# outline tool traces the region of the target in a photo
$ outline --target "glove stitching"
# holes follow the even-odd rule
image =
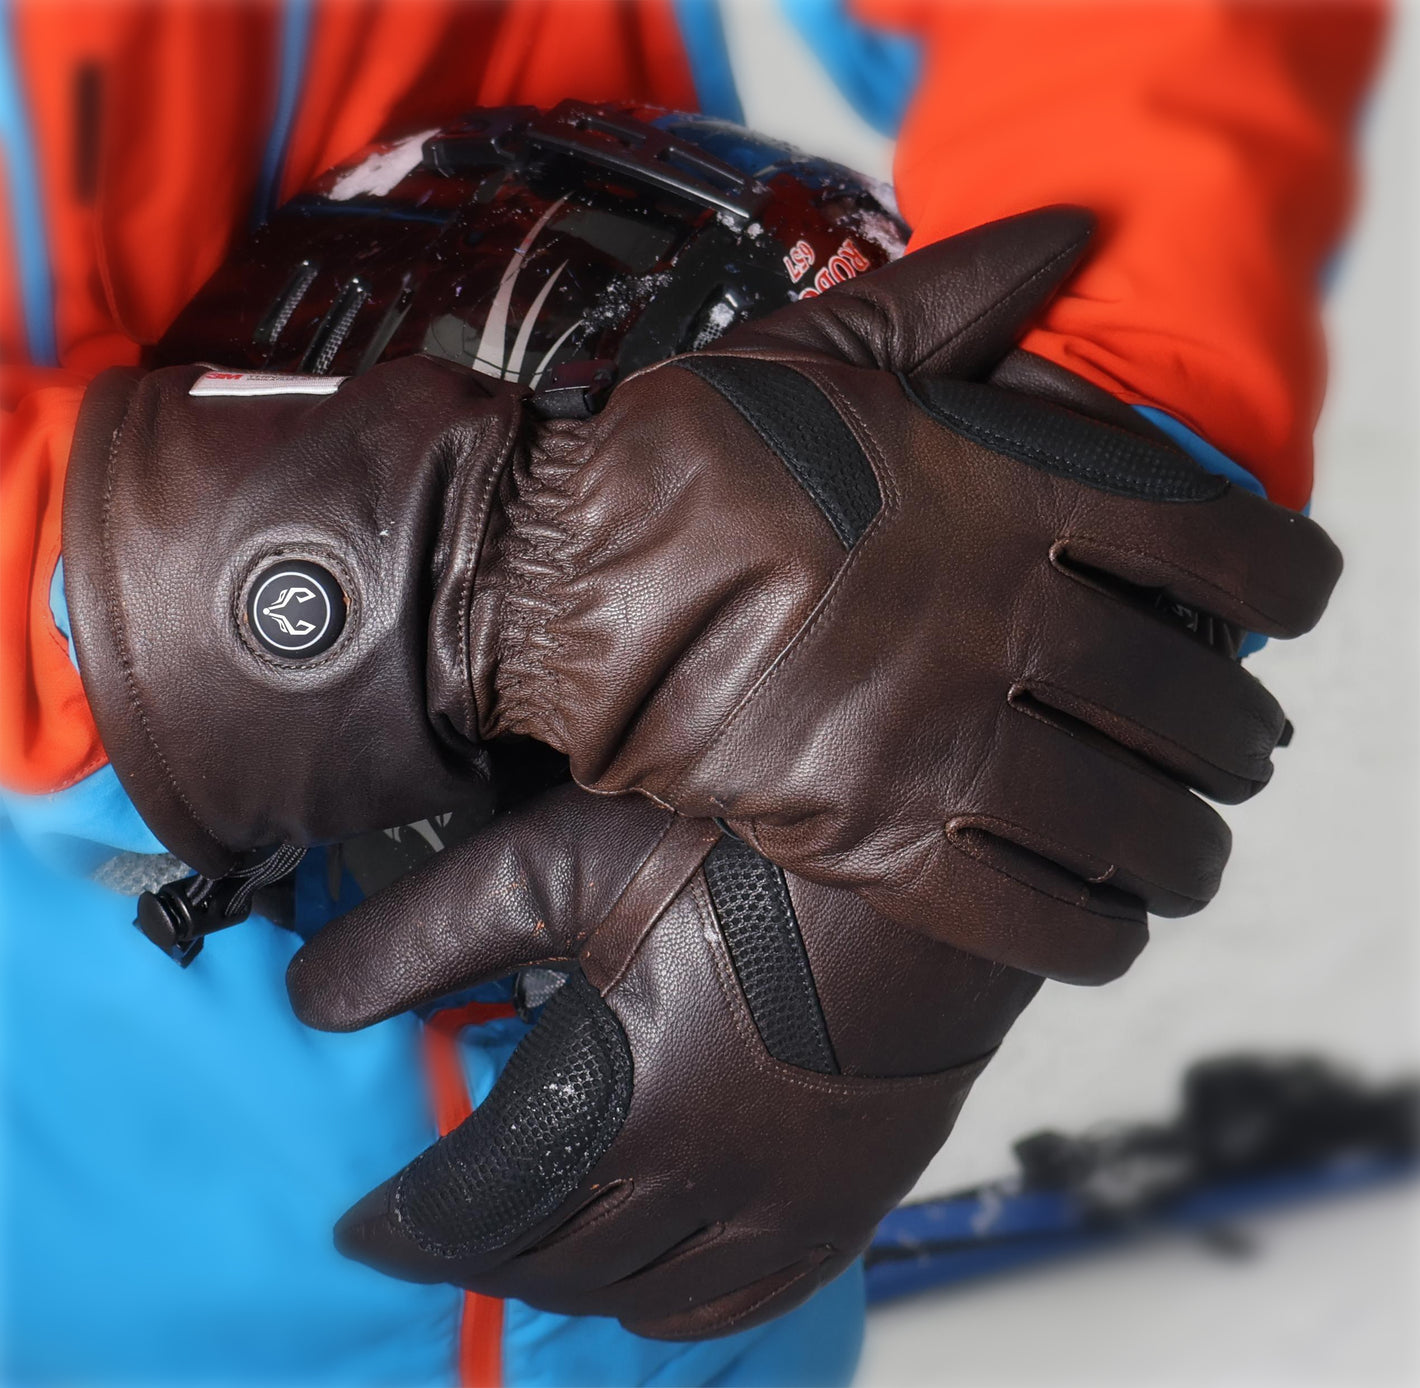
[[[459,597],[457,617],[457,638],[456,660],[463,677],[461,681],[464,726],[477,734],[479,726],[473,689],[473,674],[470,642],[468,637],[473,589],[478,567],[476,560],[469,565]],[[461,477],[464,470],[461,466],[455,474],[459,479],[458,494],[451,509],[454,516],[459,513],[463,496],[467,488]],[[484,510],[484,535],[479,537],[477,550],[480,554],[486,535],[490,507]],[[501,469],[490,469],[490,481],[495,476],[501,478]]]
[[[1056,538],[1055,544],[1066,546],[1066,553],[1071,542],[1094,544],[1113,554],[1134,556],[1164,567],[1198,583],[1205,588],[1239,605],[1275,627],[1286,630],[1292,625],[1277,617],[1258,604],[1247,599],[1240,592],[1225,586],[1171,559],[1161,557],[1153,551],[1100,536],[1081,532],[1067,533]],[[1084,577],[1052,559],[1059,570],[1076,581],[1090,586]],[[1215,612],[1208,613],[1225,621],[1230,620]]]
[[[1218,500],[1230,489],[1231,483],[1221,479],[1217,491],[1205,496],[1169,498],[1165,501],[1135,492],[1120,492],[1117,472],[1112,469],[1082,462],[1040,446],[1028,445],[1015,438],[968,419],[945,406],[933,403],[925,411],[929,416],[946,425],[964,442],[999,445],[997,451],[1003,456],[1016,458],[1021,455],[1071,480],[1114,484],[1100,489],[1159,504],[1200,504]],[[1101,421],[1090,421],[1123,436],[1125,431]]]
[[[609,1296],[619,1302],[624,1298],[635,1297],[648,1281],[654,1285],[662,1280],[667,1271],[704,1252],[719,1243],[730,1227],[724,1220],[718,1220],[685,1237],[679,1243],[644,1266],[597,1289],[595,1294],[604,1303]],[[604,1314],[615,1314],[609,1308]]]
[[[837,1251],[833,1244],[818,1245],[814,1252],[820,1255],[791,1279],[770,1289],[749,1305],[730,1316],[715,1319],[714,1325],[721,1331],[731,1328],[754,1314],[766,1304],[784,1295],[812,1274]],[[735,1291],[726,1295],[733,1296]]]
[[[678,821],[678,816],[671,815],[661,831],[628,879],[624,887],[596,925],[586,932],[577,951],[579,957],[591,951],[598,936],[617,913],[617,908],[639,880]],[[617,965],[614,973],[599,989],[603,997],[608,996],[624,978],[655,930],[657,920],[645,927],[624,959]],[[673,903],[673,897],[661,912],[662,919]],[[693,871],[699,874],[700,868],[698,864]]]
[[[1186,759],[1196,762],[1231,780],[1239,781],[1259,789],[1266,783],[1255,776],[1233,770],[1206,756],[1151,725],[1102,705],[1065,685],[1046,680],[1028,678],[1021,681],[1017,687],[1029,693],[1041,691],[1057,693],[1180,751]],[[1016,711],[1062,731],[1057,724],[1027,708],[1012,704]],[[1259,760],[1259,753],[1245,754],[1254,760]],[[1267,761],[1267,754],[1262,754],[1260,760]],[[1096,728],[1109,738],[1109,733]]]
[[[1090,233],[1085,233],[1053,256],[1002,298],[995,301],[985,307],[954,334],[931,349],[910,368],[908,374],[920,369],[922,361],[929,357],[938,355],[969,333],[982,321],[993,314],[1006,310],[1014,300],[1025,294],[1038,280],[1053,275],[1056,268],[1061,262],[1074,259],[1090,238]]]
[[[476,737],[481,731],[475,692],[471,642],[469,638],[473,597],[479,566],[478,560],[486,543],[492,519],[494,497],[505,475],[513,465],[513,456],[519,422],[513,421],[502,447],[503,459],[499,466],[487,469],[478,492],[478,514],[481,518],[480,532],[476,539],[475,558],[468,566],[459,600],[457,624],[457,660],[464,677],[462,681],[465,726]],[[468,490],[468,475],[472,470],[469,460],[477,454],[477,448],[470,446],[464,453],[455,472],[458,494],[451,511],[457,516],[462,512],[464,497]]]
[[[1045,835],[1040,835],[1019,824],[1005,818],[982,813],[963,813],[954,817],[947,827],[948,842],[956,846],[961,846],[952,834],[951,823],[965,822],[967,827],[986,826],[988,832],[992,832],[990,827],[993,823],[1003,829],[1011,829],[1052,849],[1075,853],[1080,850],[1072,850],[1069,845]],[[1158,891],[1203,906],[1208,902],[1174,886],[1169,886],[1137,870],[1126,868],[1128,874],[1145,885]],[[1081,877],[1087,894],[1090,886],[1105,885],[1116,879],[1121,869],[1118,862],[1109,864],[1108,871],[1093,879]],[[1037,852],[1029,844],[1002,832],[997,836],[1029,852]],[[1038,854],[1060,870],[1079,876],[1073,869],[1046,854]],[[986,857],[972,854],[989,866],[994,866]],[[1093,909],[1080,902],[1081,909]],[[1008,870],[1000,869],[1017,880]]]
[[[116,565],[113,547],[112,517],[118,453],[125,433],[128,429],[140,387],[136,386],[126,398],[122,415],[112,437],[105,469],[105,482],[102,522],[104,561],[104,600],[132,710],[137,717],[170,788],[196,828],[221,852],[227,851],[210,827],[206,824],[183,792],[159,746],[142,703],[128,645],[127,634],[120,617],[121,607],[116,589]]]
[[[818,377],[815,382],[842,416],[847,414],[849,426],[869,457],[884,494],[882,508],[864,532],[863,540],[882,514],[887,511],[890,501],[895,508],[901,498],[895,479],[887,467],[885,457],[874,434],[870,429],[854,401],[826,373]]]
[[[749,1013],[716,921],[702,874],[695,875],[688,897],[700,919],[700,934],[711,957],[713,973],[727,1005],[731,1021],[745,1047],[747,1061],[774,1082],[788,1084],[813,1094],[837,1099],[862,1091],[907,1091],[949,1087],[973,1082],[995,1053],[995,1049],[981,1056],[926,1075],[876,1076],[847,1074],[821,1075],[780,1062],[767,1051]]]
[[[943,835],[949,847],[1034,894],[1087,913],[1104,920],[1143,928],[1144,923],[1133,916],[1117,914],[1092,903],[1097,900],[1088,890],[1088,884],[1084,884],[1084,899],[1067,897],[1019,877],[968,843],[953,837],[948,827],[944,826]]]
[[[507,729],[544,735],[555,730],[552,712],[541,693],[550,684],[549,663],[560,664],[560,644],[549,622],[563,607],[549,595],[556,584],[567,586],[573,578],[571,557],[575,536],[565,517],[578,500],[567,485],[589,458],[592,444],[565,433],[548,432],[539,451],[530,450],[522,479],[515,468],[512,479],[513,495],[504,507],[508,523],[504,560],[509,578],[500,588],[501,608],[513,607],[522,617],[499,621],[498,660],[499,703],[508,710]]]
[[[1068,866],[1052,853],[1093,859],[1094,855],[1086,853],[1053,836],[1035,831],[1011,819],[988,812],[963,811],[952,814],[946,824],[948,842],[954,842],[958,827],[966,829],[979,829],[1047,860],[1054,866],[1081,879],[1083,885],[1080,904],[1089,899],[1089,886],[1105,884],[1118,874],[1118,864],[1102,859],[1095,860],[1104,864],[1104,870],[1092,877],[1086,877],[1076,869]]]
[[[628,1177],[597,1183],[589,1194],[563,1222],[542,1240],[514,1256],[510,1263],[515,1264],[524,1259],[530,1259],[547,1252],[563,1243],[566,1239],[584,1234],[623,1210],[634,1191],[635,1179]],[[598,1202],[597,1208],[584,1220],[578,1221],[586,1208]]]
[[[677,768],[676,775],[667,792],[668,798],[677,799],[684,790],[685,781],[713,752],[744,714],[749,711],[802,653],[812,633],[835,612],[849,586],[849,579],[873,540],[886,528],[888,517],[900,504],[900,493],[876,438],[872,435],[858,411],[831,380],[803,370],[842,414],[846,410],[851,419],[845,420],[868,456],[883,492],[883,504],[831,582],[814,610],[736,704],[723,718],[698,752],[691,752]]]

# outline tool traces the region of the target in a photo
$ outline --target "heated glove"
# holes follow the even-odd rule
[[[518,389],[427,358],[397,360],[345,381],[240,379],[192,368],[105,375],[85,399],[67,485],[64,557],[81,670],[106,747],[142,814],[178,856],[213,877],[257,845],[318,840],[437,813],[475,791],[485,739],[523,733],[568,753],[576,780],[601,791],[638,790],[690,816],[719,818],[771,860],[812,880],[856,889],[875,910],[942,940],[1031,971],[1084,982],[1119,974],[1145,941],[1145,911],[1183,915],[1212,897],[1230,844],[1223,821],[1192,792],[1238,801],[1264,784],[1285,719],[1276,703],[1207,631],[1298,635],[1318,619],[1340,568],[1338,554],[1319,527],[1206,473],[1167,443],[985,379],[1085,248],[1091,221],[1073,209],[1050,209],[985,226],[741,328],[708,349],[637,373],[589,420],[536,420]]]
[[[877,918],[855,894],[789,877],[708,821],[679,818],[638,797],[599,798],[567,785],[450,849],[324,929],[294,957],[287,979],[297,1014],[316,1027],[346,1031],[529,964],[568,971],[478,1110],[344,1216],[336,1237],[345,1253],[413,1281],[444,1281],[567,1314],[615,1316],[640,1335],[693,1339],[750,1327],[794,1307],[857,1257],[948,1135],[968,1088],[1040,980],[943,946]]]

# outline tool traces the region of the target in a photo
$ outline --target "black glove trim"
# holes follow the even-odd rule
[[[458,1128],[413,1161],[397,1178],[391,1208],[397,1230],[430,1256],[459,1260],[500,1251],[533,1229],[566,1202],[607,1151],[625,1123],[632,1093],[632,1058],[620,1022],[598,992],[578,973],[550,997],[537,1024],[519,1044],[486,1100]]]
[[[940,377],[900,377],[906,392],[922,409],[960,436],[1029,465],[1115,495],[1160,502],[1200,502],[1218,499],[1229,488],[1228,480],[1208,472],[1181,451],[1104,422],[1093,420],[1055,404],[992,386]]]
[[[784,1063],[824,1074],[839,1074],[839,1067],[830,1040],[794,909],[782,871],[738,838],[726,836],[711,851],[702,865],[714,913],[756,1028],[769,1054]]]
[[[696,374],[718,391],[749,423],[809,495],[847,549],[856,543],[881,508],[881,492],[871,465],[857,439],[820,388],[794,368],[772,361],[713,356],[680,358],[675,364]]]

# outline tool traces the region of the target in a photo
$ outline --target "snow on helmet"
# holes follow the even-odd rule
[[[442,129],[373,144],[290,200],[231,254],[150,354],[151,365],[207,360],[241,369],[353,375],[384,359],[422,351],[534,389],[548,414],[586,414],[621,375],[707,343],[738,323],[882,265],[900,254],[907,235],[887,189],[861,175],[722,121],[652,108],[565,101],[547,113],[527,106],[477,109]]]

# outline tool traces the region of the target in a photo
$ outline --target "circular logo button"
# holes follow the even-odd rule
[[[252,633],[263,648],[274,654],[290,658],[310,658],[327,651],[343,630],[346,613],[345,597],[335,578],[324,567],[304,561],[285,561],[262,572],[252,586],[247,603],[247,617]]]

